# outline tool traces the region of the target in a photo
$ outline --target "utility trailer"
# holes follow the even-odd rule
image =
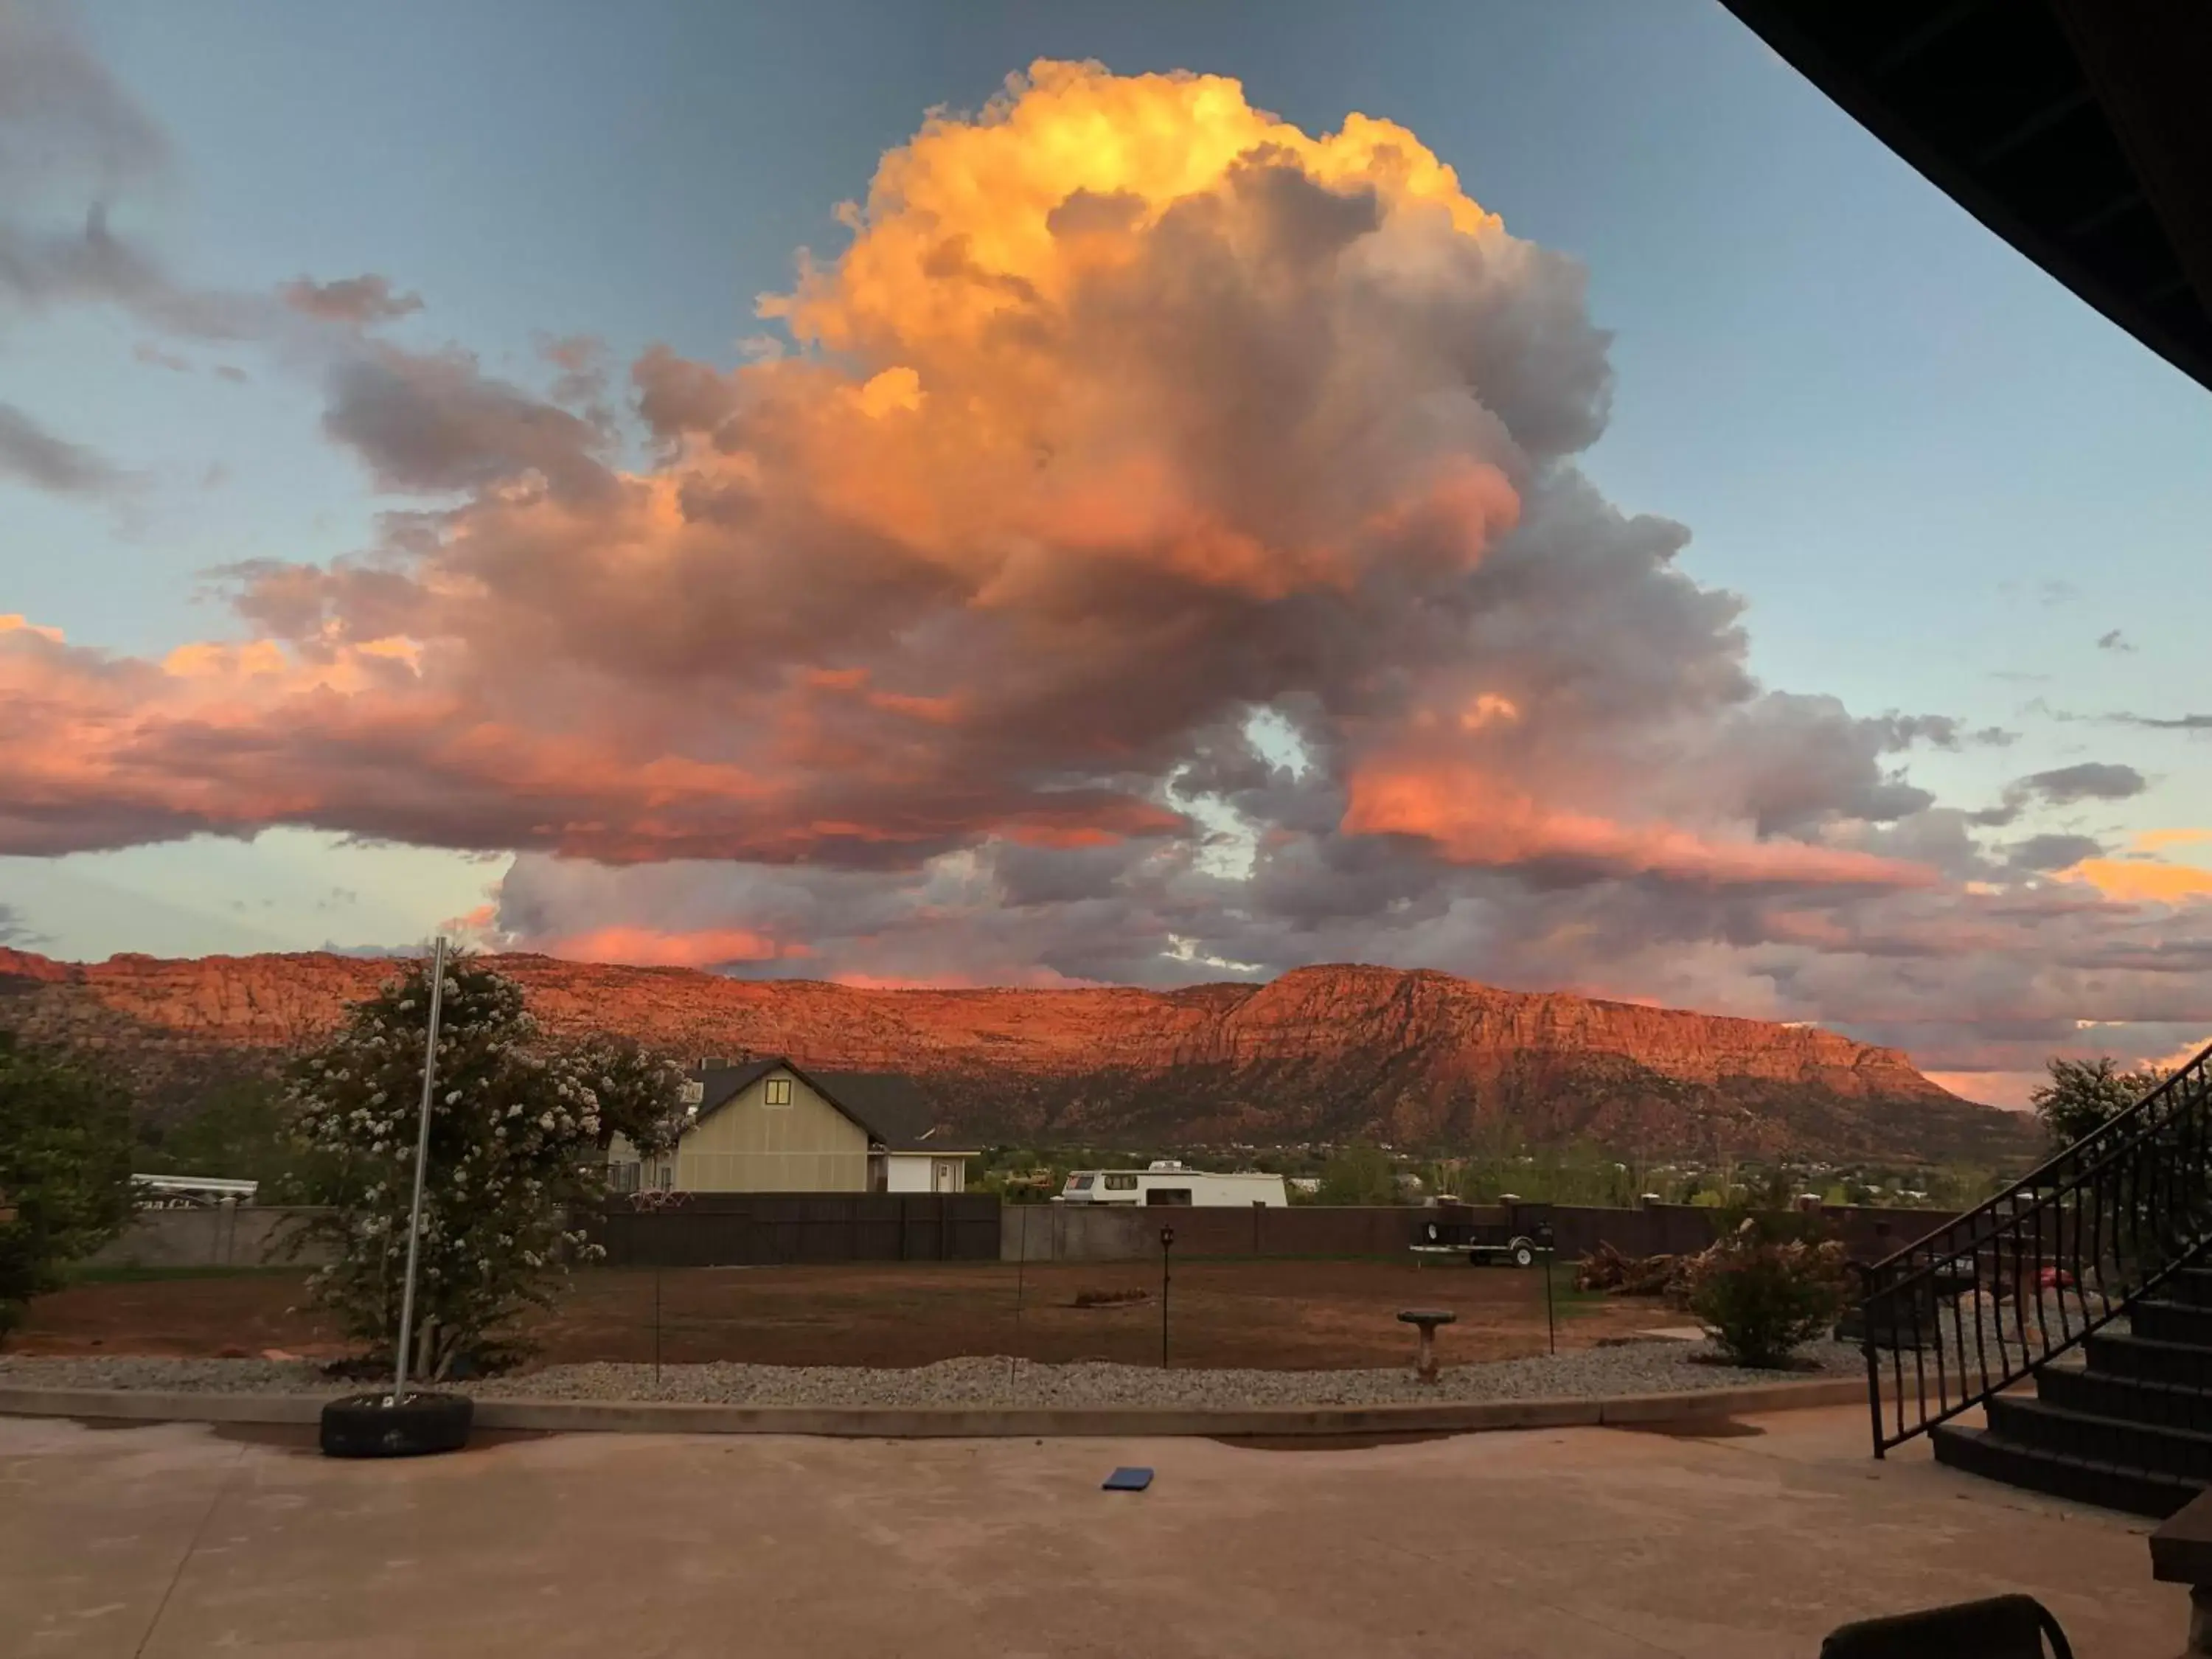
[[[1447,1212],[1443,1206],[1418,1225],[1410,1248],[1419,1259],[1458,1256],[1472,1265],[1506,1263],[1525,1269],[1552,1250],[1553,1237],[1551,1205],[1510,1201],[1502,1206],[1504,1220],[1496,1222],[1476,1220],[1462,1213]]]

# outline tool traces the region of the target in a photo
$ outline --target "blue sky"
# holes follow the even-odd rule
[[[1751,666],[1771,687],[1838,696],[1856,714],[1936,713],[2019,732],[2014,744],[1915,754],[1911,777],[1955,805],[1987,805],[2013,777],[2086,760],[2132,764],[2153,781],[2136,799],[2097,803],[2078,823],[2104,835],[2212,824],[2203,739],[2079,719],[2128,710],[2169,716],[2212,707],[2194,595],[2212,554],[2212,399],[2005,247],[1831,106],[1716,5],[1698,0],[1577,0],[1571,4],[950,4],[392,3],[373,9],[94,0],[74,12],[84,40],[169,140],[167,181],[118,208],[118,227],[158,250],[179,279],[226,290],[374,270],[425,302],[388,335],[416,349],[459,342],[495,374],[539,381],[547,337],[595,336],[619,366],[656,341],[698,362],[736,366],[758,293],[787,289],[800,246],[833,258],[848,238],[831,216],[935,105],[972,110],[1035,58],[1096,58],[1119,73],[1185,69],[1238,76],[1252,101],[1315,133],[1358,110],[1409,126],[1514,233],[1585,264],[1591,318],[1612,335],[1612,420],[1585,465],[1613,501],[1688,526],[1686,570],[1747,597]],[[112,651],[144,655],[242,630],[206,592],[206,571],[248,558],[320,562],[368,544],[392,499],[321,429],[322,391],[262,354],[150,335],[127,314],[89,309],[46,313],[0,337],[8,398],[138,477],[112,500],[0,487],[0,608]],[[0,862],[0,901],[57,955],[371,944],[412,939],[480,901],[504,861],[277,829],[254,843],[201,842]],[[177,371],[133,356],[145,343],[190,366]]]

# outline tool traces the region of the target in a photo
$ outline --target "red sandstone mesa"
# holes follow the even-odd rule
[[[1163,992],[1133,988],[886,990],[797,981],[744,981],[690,969],[632,968],[510,954],[489,960],[526,986],[532,1009],[550,1029],[622,1030],[684,1056],[781,1051],[804,1064],[908,1071],[925,1079],[949,1121],[981,1135],[1099,1141],[1270,1142],[1376,1136],[1407,1146],[1453,1141],[1502,1115],[1534,1139],[1586,1133],[1619,1151],[2017,1160],[2028,1144],[2021,1119],[1958,1099],[1921,1075],[1903,1055],[1825,1030],[1549,994],[1507,992],[1433,971],[1338,965],[1296,969],[1267,984],[1223,983]],[[127,955],[81,966],[0,948],[0,1023],[107,1048],[158,1089],[219,1060],[266,1060],[324,1030],[392,971],[388,962],[322,953],[172,960]]]

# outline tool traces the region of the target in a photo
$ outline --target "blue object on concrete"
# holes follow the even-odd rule
[[[1114,1470],[1103,1484],[1102,1490],[1140,1492],[1149,1488],[1154,1474],[1151,1468],[1121,1467]]]

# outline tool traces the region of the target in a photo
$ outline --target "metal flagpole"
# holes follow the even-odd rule
[[[396,1345],[397,1358],[393,1405],[403,1405],[406,1399],[422,1215],[435,1071],[435,1049],[440,1030],[447,940],[441,935],[435,940],[416,1147],[400,1327]]]

